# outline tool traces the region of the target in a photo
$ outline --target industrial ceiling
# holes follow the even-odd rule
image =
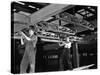
[[[66,27],[77,29],[77,33],[75,34],[85,36],[85,35],[89,35],[90,36],[93,32],[94,34],[97,33],[97,7],[95,6],[91,6],[77,5],[73,5],[61,4],[57,4],[43,3],[27,2],[19,1],[21,2],[12,2],[11,5],[12,10],[11,8],[11,10],[12,14],[11,14],[13,18],[12,22],[15,21],[20,23],[20,25],[19,27],[17,24],[14,24],[14,26],[15,32],[19,30],[28,26],[30,21],[32,25],[33,24],[43,21],[45,21],[49,23],[59,24],[59,23],[64,26]],[[64,13],[68,13],[78,18],[79,19],[83,19],[89,22],[93,25],[94,29],[95,30],[90,30],[89,28],[83,27],[79,25],[73,26],[72,24],[65,21],[64,20],[60,21],[57,19],[57,15],[61,14]],[[23,24],[23,23],[27,25],[26,26],[22,26],[21,24]],[[20,17],[22,18],[21,19],[17,18],[19,19],[15,18],[19,16]],[[22,23],[19,22],[19,20],[22,22]],[[98,36],[93,35],[96,37]],[[21,17],[22,16],[23,14],[23,17]]]

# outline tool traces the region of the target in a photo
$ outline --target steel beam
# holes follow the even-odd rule
[[[23,28],[27,28],[28,27],[30,22],[30,18],[28,16],[18,13],[14,13],[12,16],[12,23],[13,21],[12,26],[14,28],[14,32],[17,32],[23,29]]]
[[[72,7],[74,7],[72,5],[58,4],[51,4],[47,6],[36,12],[31,15],[30,16],[32,26],[33,25],[51,16],[55,15],[59,13]]]

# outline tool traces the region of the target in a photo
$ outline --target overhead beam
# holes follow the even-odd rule
[[[23,29],[23,28],[27,28],[28,27],[30,22],[30,18],[28,16],[18,13],[14,13],[12,16],[12,26],[10,27],[14,28],[13,31],[16,32],[17,32]]]
[[[30,22],[30,18],[27,16],[23,14],[18,13],[14,13],[13,15],[12,13],[12,21],[16,22],[17,20],[17,22],[28,23]]]
[[[59,13],[72,7],[74,7],[72,5],[68,5],[60,4],[51,4],[47,6],[36,12],[31,15],[30,16],[31,24],[33,25],[51,16],[55,15]]]

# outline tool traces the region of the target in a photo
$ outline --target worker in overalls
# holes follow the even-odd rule
[[[61,52],[59,61],[60,65],[59,70],[61,71],[68,70],[72,70],[72,66],[71,57],[70,51],[71,45],[71,41],[70,43],[69,38],[66,38],[66,41],[59,44],[59,45],[63,47],[62,51]]]
[[[30,27],[29,30],[29,36],[28,36],[23,32],[21,30],[20,34],[22,35],[21,41],[22,42],[20,43],[25,45],[25,50],[20,66],[20,73],[27,73],[27,69],[29,65],[30,67],[30,73],[36,72],[35,71],[35,63],[36,53],[36,49],[37,37],[35,33],[36,32],[35,27]]]

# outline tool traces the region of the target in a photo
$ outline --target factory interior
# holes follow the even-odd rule
[[[63,49],[59,46],[58,42],[55,42],[55,40],[58,40],[58,36],[55,35],[56,34],[58,34],[61,38],[65,37],[66,34],[68,38],[69,37],[72,36],[72,39],[76,37],[77,39],[77,41],[73,41],[72,46],[70,49],[71,57],[71,59],[73,70],[75,69],[82,70],[93,69],[97,69],[97,53],[98,55],[97,48],[97,10],[97,6],[79,5],[62,4],[48,3],[31,2],[19,1],[15,1],[11,3],[11,72],[14,73],[20,73],[20,65],[22,58],[24,54],[25,49],[25,45],[21,45],[20,37],[21,36],[16,33],[21,30],[29,27],[30,23],[32,25],[36,24],[38,27],[39,28],[40,26],[40,32],[42,36],[40,36],[37,42],[36,46],[37,50],[36,55],[36,61],[35,72],[43,72],[60,71],[59,68],[59,61],[60,53],[62,50]],[[50,29],[46,28],[47,24],[48,25],[52,28]],[[45,32],[43,32],[42,34],[42,30],[45,30]],[[55,36],[53,36],[53,32],[54,33]],[[27,29],[25,30],[27,33]],[[56,30],[59,29],[59,31]],[[49,41],[46,40],[48,39]],[[67,68],[66,71],[68,70]]]

